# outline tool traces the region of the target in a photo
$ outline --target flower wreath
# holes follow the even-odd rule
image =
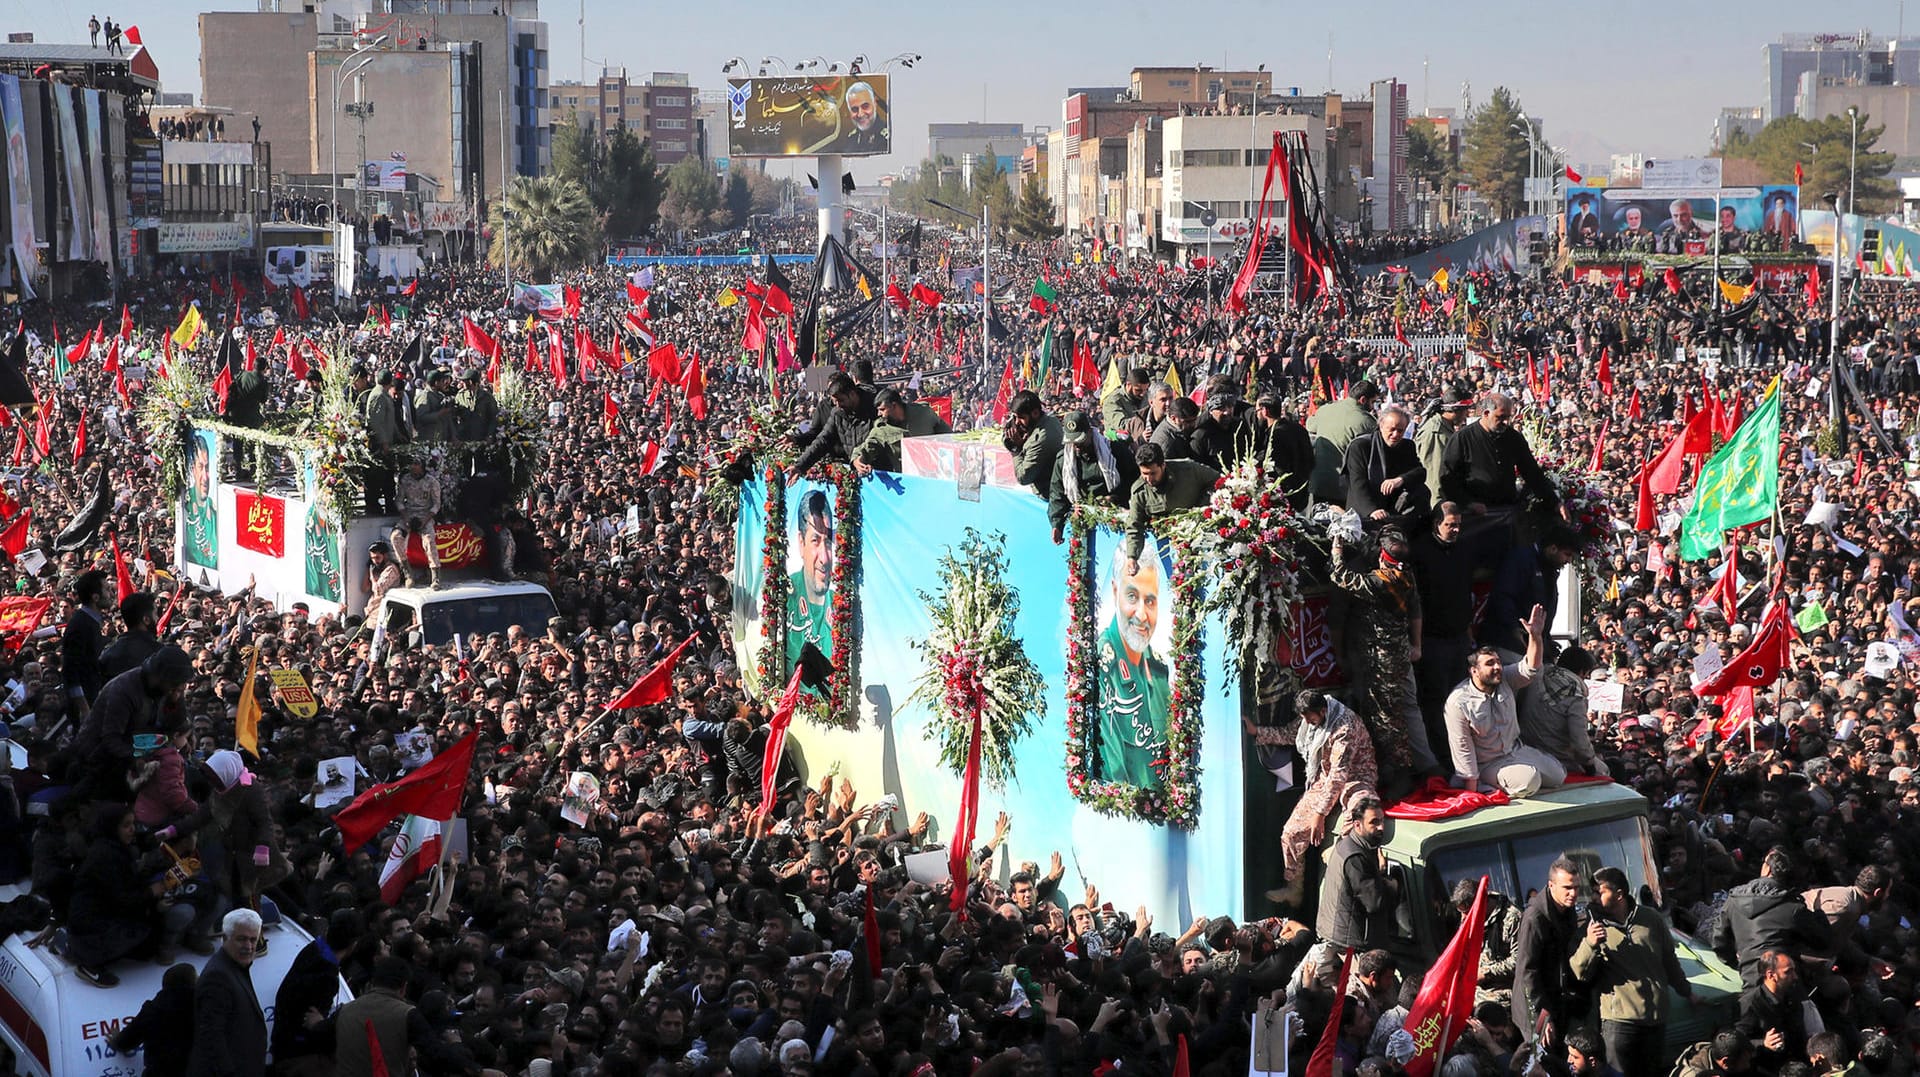
[[[1099,779],[1090,774],[1089,761],[1097,700],[1097,630],[1094,624],[1092,536],[1103,525],[1118,533],[1124,526],[1119,512],[1084,505],[1076,507],[1069,520],[1069,628],[1067,644],[1066,779],[1070,794],[1101,813],[1190,829],[1197,825],[1199,810],[1199,705],[1205,691],[1200,658],[1202,615],[1197,615],[1203,601],[1200,575],[1190,570],[1195,551],[1176,534],[1161,537],[1173,549],[1175,564],[1170,585],[1175,599],[1172,632],[1173,653],[1190,659],[1176,663],[1172,675],[1165,756],[1152,762],[1162,781],[1158,789]]]
[[[826,697],[803,693],[798,709],[810,722],[852,730],[859,720],[852,690],[857,674],[856,596],[859,583],[860,479],[848,464],[826,465],[826,478],[835,488],[834,563],[831,582],[830,637],[835,643]],[[758,653],[757,668],[763,691],[772,694],[784,688],[786,677],[781,674],[786,655],[787,543],[785,475],[776,465],[764,469],[767,492],[759,623],[763,641]]]

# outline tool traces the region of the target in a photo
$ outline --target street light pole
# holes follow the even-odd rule
[[[1836,455],[1845,457],[1848,447],[1848,434],[1840,383],[1839,320],[1841,280],[1841,241],[1845,228],[1837,194],[1829,194],[1827,199],[1834,212],[1835,232],[1832,261],[1832,294],[1830,298],[1829,359],[1829,377],[1830,383],[1829,410],[1830,420],[1836,431]],[[1850,201],[1846,209],[1851,210]]]
[[[334,223],[338,224],[338,209],[340,198],[338,159],[337,121],[340,110],[340,89],[350,66],[364,66],[374,58],[368,55],[389,39],[389,35],[383,34],[373,40],[355,48],[336,70],[333,80],[332,93],[332,110],[330,118],[330,155],[331,175],[329,219]]]
[[[1847,206],[1848,212],[1855,212],[1856,196],[1858,121],[1858,108],[1850,106],[1848,110],[1851,130],[1849,168],[1849,181]]]

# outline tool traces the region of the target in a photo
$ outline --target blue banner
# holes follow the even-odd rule
[[[747,266],[756,264],[754,255],[679,255],[624,254],[610,256],[605,260],[608,266],[635,267],[654,265],[663,266],[687,266],[704,267]],[[788,265],[812,262],[816,255],[809,253],[794,254],[776,254],[771,256],[777,265]]]

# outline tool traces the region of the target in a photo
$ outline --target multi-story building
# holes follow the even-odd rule
[[[1407,166],[1407,109],[1406,86],[1395,78],[1372,82],[1371,89],[1373,109],[1371,171],[1363,188],[1367,225],[1376,231],[1401,231],[1409,224],[1412,186]]]
[[[1762,124],[1787,115],[1826,116],[1844,112],[1844,105],[1837,109],[1821,100],[1824,88],[1850,85],[1885,86],[1920,84],[1920,38],[1881,38],[1863,30],[1851,33],[1784,34],[1779,41],[1762,47],[1768,83]]]
[[[1766,123],[1764,106],[1721,107],[1715,123],[1712,142],[1713,148],[1717,151],[1724,148],[1735,138],[1750,139],[1758,135]]]
[[[274,144],[281,169],[304,168],[312,176],[357,175],[365,162],[405,158],[408,173],[439,201],[463,202],[499,194],[505,174],[537,175],[549,164],[547,25],[539,19],[538,0],[258,0],[258,11],[203,13],[200,18],[203,103],[253,113],[261,122],[261,138]]]
[[[704,131],[698,116],[699,94],[685,73],[655,72],[644,82],[630,81],[625,68],[604,68],[595,83],[559,82],[550,85],[551,123],[581,122],[601,133],[623,128],[652,143],[656,162],[665,168],[690,155],[705,156]]]
[[[1303,132],[1316,175],[1326,175],[1325,131],[1319,117],[1297,114],[1263,114],[1255,115],[1181,115],[1161,121],[1160,241],[1175,248],[1182,260],[1212,250],[1222,255],[1251,232],[1252,216],[1257,209],[1260,185],[1268,166],[1272,136],[1277,131]]]
[[[1252,94],[1264,96],[1272,92],[1272,73],[1264,70],[1246,71],[1218,71],[1209,65],[1197,65],[1180,67],[1135,67],[1130,74],[1129,93],[1133,100],[1146,102],[1203,103],[1218,102],[1224,98],[1231,102],[1236,94],[1243,99]]]

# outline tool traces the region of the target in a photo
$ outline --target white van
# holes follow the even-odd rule
[[[140,1052],[119,1054],[108,1040],[159,992],[166,966],[151,962],[116,962],[110,969],[120,980],[113,988],[99,988],[81,979],[71,964],[43,947],[28,948],[26,935],[15,934],[0,944],[0,1040],[14,1055],[14,1072],[31,1077],[124,1077],[143,1070]],[[275,995],[296,957],[313,937],[291,920],[264,928],[269,951],[254,961],[250,974],[270,1032],[275,1018]],[[177,960],[203,967],[209,958],[182,951]],[[335,1004],[347,1003],[353,997],[342,979]],[[0,888],[0,898],[15,896],[20,888]]]
[[[278,286],[309,287],[316,282],[331,281],[333,277],[334,251],[330,246],[307,245],[271,247],[267,249],[264,270],[265,278]]]

